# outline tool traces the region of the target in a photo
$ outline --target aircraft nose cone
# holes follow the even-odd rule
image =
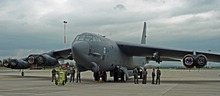
[[[79,41],[72,44],[72,46],[73,57],[74,59],[75,55],[79,56],[79,55],[83,56],[81,55],[85,55],[89,54],[89,44],[87,42]]]

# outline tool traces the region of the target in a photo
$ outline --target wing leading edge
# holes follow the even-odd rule
[[[170,58],[170,59],[174,58],[179,59],[183,59],[184,56],[188,54],[192,54],[194,53],[193,51],[183,50],[174,49],[164,48],[155,47],[141,44],[136,44],[124,42],[116,41],[118,42],[116,42],[121,51],[125,53],[126,55],[133,56],[139,56],[152,57],[155,52],[159,53],[160,57],[163,58]],[[196,54],[201,54],[205,55],[208,59],[209,61],[214,62],[220,62],[220,54],[209,53],[203,52],[196,52]]]

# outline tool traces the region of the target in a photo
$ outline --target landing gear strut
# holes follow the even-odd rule
[[[114,72],[114,82],[115,82],[119,81],[119,77],[121,82],[125,82],[127,79],[126,75],[123,71],[123,70],[118,67],[117,66]]]
[[[108,81],[107,80],[107,75],[105,71],[100,71],[98,72],[94,72],[94,77],[95,81],[100,81],[100,78],[103,78],[101,80],[104,82]]]
[[[21,70],[21,76],[24,76],[24,72],[25,71]]]

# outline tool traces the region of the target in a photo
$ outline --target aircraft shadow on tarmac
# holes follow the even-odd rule
[[[214,79],[216,80],[162,80],[161,78],[161,84],[164,84],[162,83],[167,84],[197,84],[212,83],[220,83],[220,77],[219,80]],[[10,78],[20,78],[27,79],[31,79],[36,81],[37,80],[46,80],[50,81],[51,79],[51,77],[45,76],[22,76],[24,77],[17,75],[8,75],[5,77]],[[120,82],[122,81],[115,82],[112,80],[111,79],[106,82],[100,82],[103,83],[133,83],[133,78],[129,78],[126,82]],[[94,83],[95,81],[91,78],[92,79],[88,78],[82,78],[81,81],[81,83]],[[151,79],[148,79],[147,82],[147,84],[151,84]],[[142,79],[139,79],[139,83],[141,84],[142,83]],[[69,77],[68,80],[69,82]]]

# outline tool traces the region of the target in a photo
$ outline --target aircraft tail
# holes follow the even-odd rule
[[[147,39],[146,32],[146,22],[144,22],[143,32],[142,35],[141,44],[146,44],[146,37]]]

